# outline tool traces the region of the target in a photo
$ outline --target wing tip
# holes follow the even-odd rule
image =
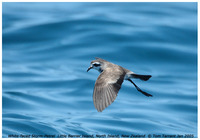
[[[98,112],[102,112],[104,110],[99,110],[97,109]]]

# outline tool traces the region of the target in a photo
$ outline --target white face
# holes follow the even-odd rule
[[[95,69],[99,71],[101,71],[101,64],[99,62],[95,62],[91,64],[94,70]]]

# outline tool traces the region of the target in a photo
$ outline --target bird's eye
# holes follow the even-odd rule
[[[100,66],[101,65],[96,63],[94,64],[92,65],[96,67]]]

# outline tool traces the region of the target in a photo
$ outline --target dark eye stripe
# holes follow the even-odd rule
[[[97,63],[93,64],[95,67],[100,66],[100,64],[95,64]]]

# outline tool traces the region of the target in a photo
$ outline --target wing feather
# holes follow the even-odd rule
[[[117,96],[118,92],[120,89],[124,79],[125,73],[123,70],[115,72],[115,74],[113,74],[113,71],[108,71],[104,70],[99,76],[95,84],[93,95],[93,100],[95,108],[99,111],[97,112],[101,112],[107,107],[111,104],[113,103]]]
[[[108,106],[112,103],[112,99],[110,93],[104,95],[107,95],[108,105],[106,106]]]

